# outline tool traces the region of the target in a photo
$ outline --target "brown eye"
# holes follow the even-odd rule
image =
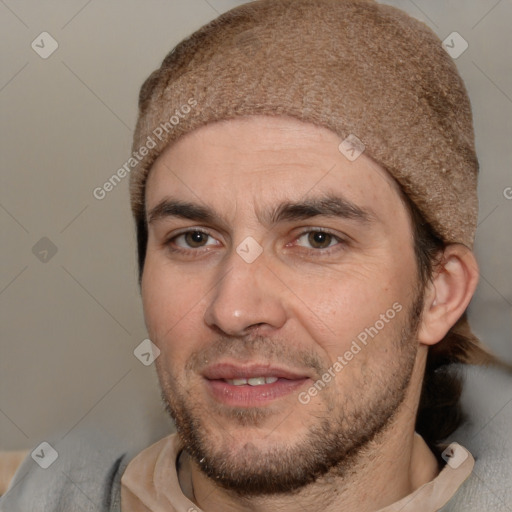
[[[320,251],[324,249],[333,248],[343,245],[343,239],[342,239],[335,235],[320,229],[312,229],[312,230],[303,232],[296,240],[295,244],[306,249],[312,249]]]
[[[218,245],[218,242],[212,236],[205,232],[198,230],[190,230],[179,235],[175,237],[171,240],[172,244],[182,249],[193,249],[200,248],[213,245]]]
[[[202,247],[208,241],[209,235],[200,231],[190,231],[184,235],[184,240],[188,246],[193,248]]]
[[[323,249],[329,247],[332,243],[334,239],[333,235],[324,232],[318,231],[312,231],[307,234],[307,240],[311,247],[318,249]]]

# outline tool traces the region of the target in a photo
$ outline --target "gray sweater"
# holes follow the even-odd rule
[[[116,457],[106,449],[99,450],[90,443],[75,443],[71,446],[59,446],[59,458],[47,469],[40,468],[29,455],[18,470],[6,494],[0,498],[0,512],[121,512],[120,503],[120,479],[131,457],[125,454]]]

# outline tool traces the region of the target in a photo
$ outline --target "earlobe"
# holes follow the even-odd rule
[[[445,249],[440,262],[434,273],[432,280],[426,285],[424,297],[424,304],[421,323],[418,334],[419,342],[425,345],[433,345],[441,341],[448,331],[464,313],[473,295],[477,285],[479,272],[477,263],[472,251],[461,244],[450,244]]]

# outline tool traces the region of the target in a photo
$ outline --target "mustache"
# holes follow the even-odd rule
[[[243,338],[233,338],[221,337],[216,339],[203,348],[192,353],[185,366],[185,370],[199,373],[208,366],[229,358],[241,364],[255,361],[273,364],[285,365],[296,370],[313,369],[317,375],[321,376],[329,366],[330,361],[322,362],[318,354],[311,350],[301,349],[292,345],[284,339],[270,338],[260,335]]]

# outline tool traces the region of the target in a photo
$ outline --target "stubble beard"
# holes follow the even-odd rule
[[[401,328],[397,330],[392,348],[391,367],[362,368],[358,382],[351,381],[352,396],[345,396],[341,399],[326,399],[326,407],[322,417],[315,413],[316,421],[301,438],[286,446],[273,446],[265,450],[248,440],[237,447],[230,434],[216,422],[216,414],[231,421],[238,428],[255,428],[266,423],[272,413],[268,409],[260,408],[247,409],[219,406],[213,411],[204,411],[204,405],[197,403],[185,388],[160,369],[159,375],[164,405],[176,424],[178,434],[186,450],[203,472],[218,485],[240,497],[295,493],[326,475],[342,477],[351,471],[365,449],[378,436],[386,431],[406,397],[417,354],[416,338],[423,301],[422,290],[417,295]],[[258,355],[274,355],[283,349],[263,338],[252,342]],[[296,362],[307,363],[321,376],[325,370],[312,353],[298,356],[296,352],[292,356]],[[233,344],[243,341],[219,340],[215,349],[217,353],[240,352]],[[188,367],[196,367],[200,356],[196,353]],[[297,401],[297,407],[306,407]],[[378,337],[370,342],[379,343]],[[349,370],[349,366],[341,371]]]

